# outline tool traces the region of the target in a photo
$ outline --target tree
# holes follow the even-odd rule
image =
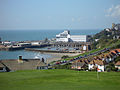
[[[112,71],[117,71],[117,68],[114,67],[116,66],[112,63],[108,63],[110,64],[106,67],[106,71],[109,71],[107,72]]]

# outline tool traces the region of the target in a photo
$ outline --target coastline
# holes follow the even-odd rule
[[[50,39],[57,34],[63,31],[64,30],[53,30],[55,31],[51,30],[37,30],[39,31],[35,30],[37,31],[31,30],[28,35],[28,31],[26,30],[24,30],[20,31],[22,30],[17,31],[13,30],[9,30],[5,31],[0,31],[0,33],[2,33],[0,37],[1,37],[1,41],[7,41],[5,40],[17,42],[22,41],[29,41],[44,40],[46,37],[47,35],[47,38],[51,38]],[[20,55],[23,55],[23,58],[31,58],[31,57],[33,58],[38,55],[39,57],[39,54],[34,53],[36,54],[30,52],[26,53],[27,52],[22,50],[18,50],[16,51],[11,52],[7,51],[1,51],[0,54],[2,57],[0,57],[0,60],[11,59],[18,59],[19,54]],[[78,35],[82,34],[86,35],[88,34],[92,35],[98,32],[98,30],[97,29],[92,31],[93,30],[89,30],[89,29],[87,30],[70,30],[70,32],[74,35]],[[63,53],[59,53],[59,55],[57,55],[57,53],[52,54],[51,52],[50,54],[48,53],[50,55],[54,56],[53,57],[49,57],[46,59],[50,62],[52,61],[61,59],[61,56],[65,55],[68,53],[61,54]],[[70,55],[74,56],[74,54],[76,55],[76,53],[71,53],[67,55],[72,56]],[[46,55],[47,53],[45,53]],[[47,34],[44,34],[45,33]],[[6,36],[8,37],[5,37]],[[19,37],[16,37],[17,36]],[[2,49],[2,46],[1,47]]]

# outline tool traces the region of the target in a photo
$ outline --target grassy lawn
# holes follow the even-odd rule
[[[14,72],[0,73],[0,90],[89,90],[119,90],[120,88],[120,72],[104,72],[100,73],[100,78],[98,81],[96,74],[96,72],[89,72],[81,71],[63,70],[30,70],[26,71],[20,71]]]

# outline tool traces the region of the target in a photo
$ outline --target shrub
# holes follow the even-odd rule
[[[61,59],[65,59],[70,57],[67,55],[65,55],[61,57]]]

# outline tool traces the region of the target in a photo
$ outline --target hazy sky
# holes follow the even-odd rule
[[[101,29],[109,27],[111,27],[112,22],[116,23],[120,23],[120,0],[0,0],[0,30],[6,30],[28,29],[26,30],[33,29]]]

